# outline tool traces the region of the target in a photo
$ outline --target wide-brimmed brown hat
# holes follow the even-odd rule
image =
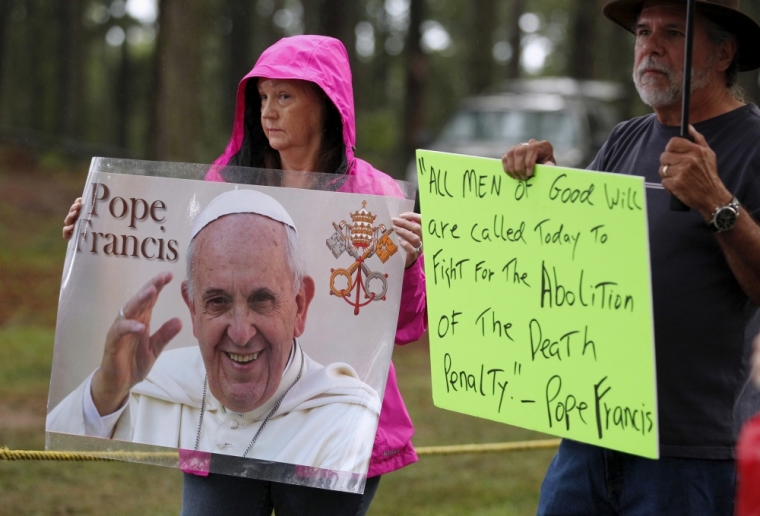
[[[739,10],[740,0],[696,0],[697,11],[702,13],[708,18],[736,36],[738,41],[739,49],[737,64],[740,71],[746,71],[760,68],[760,25],[750,17]],[[631,32],[635,34],[635,26],[645,0],[615,0],[606,4],[603,9],[605,16]],[[662,3],[686,3],[686,0],[662,0]]]

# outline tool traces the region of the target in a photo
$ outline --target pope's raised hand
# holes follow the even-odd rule
[[[173,276],[169,271],[154,277],[139,290],[126,304],[108,331],[104,353],[100,368],[94,374],[92,380],[92,399],[101,416],[113,413],[123,404],[133,386],[145,379],[166,344],[181,331],[181,322],[177,317],[166,322],[151,336],[150,331],[152,311],[164,286],[170,282]]]

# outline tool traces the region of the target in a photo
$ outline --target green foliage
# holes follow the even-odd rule
[[[375,111],[367,111],[360,113],[357,119],[357,148],[356,152],[357,156],[368,161],[381,170],[399,178],[398,174],[392,174],[395,164],[391,158],[398,143],[399,136],[397,131],[399,115],[391,110],[377,110]]]
[[[3,502],[0,506],[0,516],[25,515],[99,515],[103,514],[123,516],[130,515],[175,515],[179,513],[182,480],[180,471],[129,463],[25,462],[0,463],[0,490]]]
[[[52,170],[60,170],[66,166],[66,162],[64,158],[59,151],[52,150],[43,153],[40,157],[39,162],[40,166],[45,169]]]
[[[54,332],[48,328],[30,327],[5,327],[0,329],[0,375],[0,398],[19,391],[24,391],[45,385],[49,382],[52,359]]]
[[[446,456],[423,456],[418,463],[383,477],[370,514],[385,515],[515,515],[534,514],[537,504],[539,486],[553,454],[551,450],[497,454]],[[453,445],[457,444],[501,442],[547,438],[541,434],[436,408],[432,404],[429,355],[426,338],[419,342],[396,348],[394,356],[399,386],[415,426],[414,443],[419,446]]]
[[[512,516],[536,514],[538,487],[553,454],[549,451],[479,456],[466,455],[446,458],[434,457],[423,457],[419,463],[385,476],[381,481],[379,490],[370,511],[371,515],[447,516],[466,515],[486,516],[491,515]]]

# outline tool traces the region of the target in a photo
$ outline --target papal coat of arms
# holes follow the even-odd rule
[[[354,307],[354,315],[358,315],[361,308],[374,301],[385,301],[387,290],[387,274],[371,271],[366,262],[375,254],[383,264],[398,251],[398,246],[390,239],[394,228],[386,229],[385,225],[373,226],[376,216],[366,209],[366,201],[363,201],[361,210],[349,215],[353,222],[349,224],[345,220],[338,223],[333,222],[335,233],[325,242],[337,260],[346,252],[355,260],[348,268],[331,269],[330,287],[332,295],[338,296]]]

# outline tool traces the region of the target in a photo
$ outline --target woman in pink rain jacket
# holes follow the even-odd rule
[[[342,43],[334,38],[318,36],[297,36],[280,40],[263,53],[253,69],[239,84],[232,136],[226,150],[215,162],[205,179],[211,181],[223,181],[227,165],[308,172],[334,172],[336,191],[394,196],[402,196],[396,181],[355,156],[355,118],[351,74],[347,53]],[[239,514],[270,515],[273,507],[278,516],[318,514],[343,515],[365,514],[379,484],[380,475],[400,468],[418,460],[411,442],[413,426],[398,389],[394,367],[391,363],[372,453],[364,495],[354,494],[232,476],[214,474],[204,477],[184,473],[182,515]],[[418,214],[404,213],[393,219],[394,228],[407,254],[398,324],[396,330],[396,343],[405,344],[419,339],[427,327],[420,219]],[[65,220],[64,237],[70,238],[82,203],[78,198]],[[309,174],[288,176],[288,180],[309,182]],[[306,186],[300,183],[285,186]]]
[[[297,36],[280,40],[262,54],[252,71],[243,78],[238,87],[234,126],[229,145],[214,164],[291,170],[335,172],[339,191],[400,196],[397,184],[386,175],[354,155],[356,130],[351,72],[346,51],[342,43],[332,38],[317,36]],[[294,514],[307,514],[319,505],[321,514],[360,514],[366,511],[379,482],[380,475],[400,468],[418,460],[411,441],[413,426],[398,389],[394,367],[391,363],[369,469],[367,485],[362,501],[356,495],[278,484],[285,491],[284,496],[302,500],[291,500],[286,503]],[[417,214],[403,214],[394,220],[394,226],[408,255],[404,277],[400,312],[396,333],[396,343],[405,344],[419,339],[426,327],[424,276],[421,258],[421,230]],[[308,138],[280,134],[281,130],[288,131],[285,111],[294,109],[288,104],[292,99],[280,100],[278,96],[289,91],[277,88],[284,80],[306,81],[324,105],[320,149],[315,153],[304,152]],[[208,498],[206,484],[230,483],[229,488],[221,488],[215,500],[245,495],[250,480],[231,477],[209,479],[185,475],[184,513],[203,498]],[[207,181],[223,181],[219,167],[213,167],[206,177]],[[267,101],[280,104],[270,111]],[[313,158],[310,162],[298,159],[305,155]],[[328,499],[337,502],[333,510]],[[204,508],[215,506],[204,502]],[[197,496],[189,492],[197,489]]]

